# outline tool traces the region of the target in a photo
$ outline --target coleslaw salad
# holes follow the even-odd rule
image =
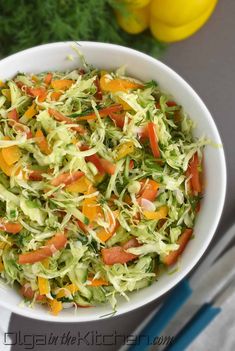
[[[0,268],[1,278],[8,284],[16,283],[28,304],[39,303],[47,305],[55,315],[64,308],[92,306],[109,301],[115,310],[117,294],[131,299],[129,292],[151,285],[165,269],[175,263],[192,236],[194,223],[199,208],[203,187],[201,179],[203,148],[208,142],[205,138],[197,139],[193,137],[193,121],[186,116],[181,107],[169,96],[161,91],[156,82],[141,82],[125,75],[123,68],[113,72],[101,71],[91,67],[70,72],[48,72],[37,75],[21,74],[6,82],[0,84]]]

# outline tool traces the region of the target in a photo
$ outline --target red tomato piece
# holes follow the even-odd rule
[[[127,252],[120,246],[112,246],[114,247],[106,248],[102,249],[101,252],[104,263],[108,265],[112,265],[116,263],[120,263],[121,264],[126,263],[133,260],[137,258],[138,256]]]

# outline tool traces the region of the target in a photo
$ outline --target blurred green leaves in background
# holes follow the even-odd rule
[[[0,0],[0,55],[3,57],[20,50],[44,43],[59,41],[76,40],[83,40],[98,41],[118,44],[131,47],[145,52],[158,57],[164,49],[164,45],[160,43],[149,34],[148,31],[138,35],[130,35],[124,32],[118,25],[115,18],[112,7],[118,7],[116,0],[15,0]]]

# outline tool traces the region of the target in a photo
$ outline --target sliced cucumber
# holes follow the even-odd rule
[[[134,290],[137,290],[150,286],[152,282],[152,278],[145,278],[141,280],[136,282]]]
[[[92,295],[93,297],[92,291],[88,288],[83,286],[79,286],[79,291],[82,296],[83,297],[87,299],[89,301],[93,300],[92,299]]]
[[[81,283],[85,283],[87,279],[88,271],[86,267],[81,264],[80,266],[78,263],[76,270],[76,275]]]
[[[91,306],[90,302],[86,301],[87,300],[80,295],[81,294],[77,294],[74,296],[74,300],[78,305],[86,307],[84,306]]]
[[[93,296],[93,298],[92,298],[94,302],[99,302],[101,303],[106,301],[106,298],[104,290],[102,287],[89,287],[89,289],[91,289]]]
[[[119,227],[119,228],[116,232],[106,243],[107,246],[110,247],[118,243],[123,243],[127,241],[130,237],[129,233],[125,231],[126,230],[121,227]]]

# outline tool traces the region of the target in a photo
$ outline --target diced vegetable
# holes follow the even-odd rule
[[[168,107],[172,107],[177,106],[177,103],[174,101],[167,101],[166,103]]]
[[[65,186],[66,186],[75,182],[79,179],[84,176],[84,173],[80,171],[75,171],[77,172],[70,173],[68,172],[60,174],[60,175],[51,181],[51,184],[54,186],[58,186],[62,184]]]
[[[102,91],[101,91],[99,78],[97,77],[94,82],[95,85],[97,90],[95,94],[96,99],[98,100],[102,100]]]
[[[158,220],[163,218],[167,218],[166,217],[168,213],[168,208],[167,206],[164,206],[160,207],[157,211],[151,212],[153,211],[143,211],[143,213],[145,217],[146,218],[150,220]]]
[[[43,133],[42,130],[38,129],[35,134],[36,142],[38,146],[42,153],[49,155],[51,152],[52,151],[48,143],[46,138]]]
[[[66,186],[66,190],[69,192],[74,193],[83,193],[83,194],[87,192],[89,187],[90,185],[91,187],[91,182],[89,181],[87,177],[83,176],[81,178],[70,184]]]
[[[43,178],[42,174],[44,173],[46,173],[40,170],[31,170],[28,176],[28,179],[34,181],[41,181]]]
[[[97,196],[93,196],[93,197],[86,198],[83,200],[82,211],[83,215],[88,218],[90,222],[93,222],[95,220],[98,213],[99,206],[97,202]],[[91,194],[96,190],[91,187],[89,187],[88,192],[88,194]]]
[[[50,293],[50,285],[48,279],[39,276],[38,279],[38,283],[39,291],[40,295],[45,295]]]
[[[130,159],[129,168],[131,171],[134,167],[134,161],[132,160],[131,161]]]
[[[114,164],[107,160],[102,158],[100,158],[101,167],[103,168],[104,172],[109,174],[112,175],[115,173],[116,167]]]
[[[4,271],[4,265],[0,256],[0,273]]]
[[[22,229],[22,225],[19,223],[10,222],[3,220],[5,219],[0,218],[0,230],[4,231],[8,233],[14,234],[18,234]]]
[[[66,245],[67,241],[67,237],[62,233],[58,234],[57,234],[51,239],[46,242],[45,246],[33,251],[22,254],[19,255],[19,264],[25,264],[29,263],[30,264],[41,261],[48,257],[52,256],[56,251],[63,249]]]
[[[89,162],[93,163],[96,167],[98,171],[102,174],[103,173],[114,174],[116,167],[116,166],[109,161],[100,157],[96,154],[92,154],[94,155],[86,156],[85,159],[88,163]],[[85,145],[80,146],[80,150],[84,151],[89,149],[90,148]]]
[[[137,133],[140,140],[141,141],[143,142],[149,139],[148,125],[142,127],[140,127]]]
[[[139,195],[139,202],[141,198],[142,199],[146,199],[150,201],[154,201],[157,195],[158,187],[159,189],[159,184],[155,181],[151,179],[148,179],[144,181],[141,181],[141,189]]]
[[[133,260],[137,258],[138,256],[127,252],[120,246],[112,246],[114,247],[106,248],[102,249],[101,252],[104,263],[108,265],[112,265],[116,263],[122,263],[120,264],[126,263]]]
[[[199,161],[198,155],[196,152],[190,161],[187,172],[191,177],[190,182],[192,189],[195,193],[201,193],[202,189],[202,187],[200,177],[200,169],[201,165]]]
[[[103,227],[102,229],[98,230],[96,234],[99,239],[104,242],[105,242],[111,238],[114,233],[114,231],[105,230]]]
[[[58,111],[51,108],[48,109],[49,114],[53,117],[58,121],[65,122],[71,124],[75,123],[73,122],[75,121],[70,118],[65,116],[61,113]]]
[[[130,90],[134,89],[143,88],[143,85],[126,79],[120,79],[118,78],[114,79],[110,79],[108,75],[103,75],[100,80],[100,84],[101,88],[103,91],[114,92],[120,91],[127,92]]]
[[[72,294],[73,295],[79,290],[77,286],[74,284],[70,284],[65,286],[63,286],[65,287],[61,289],[56,295],[56,299],[60,299],[64,297],[68,296],[68,294]]]
[[[51,100],[54,101],[58,101],[60,97],[62,94],[61,92],[55,91],[51,93],[50,96]]]
[[[76,124],[74,120],[70,118],[65,116],[58,111],[51,108],[49,108],[48,111],[50,115],[51,116],[57,120],[57,121],[64,122],[67,124]],[[76,131],[81,134],[84,134],[85,132],[85,128],[80,125],[75,125],[77,126],[73,126],[70,128]]]
[[[116,160],[119,160],[127,156],[128,155],[132,154],[135,150],[135,148],[133,142],[129,141],[131,142],[125,142],[121,144],[120,143],[116,149]]]
[[[109,231],[104,229],[103,227],[102,229],[98,230],[96,234],[99,239],[104,242],[105,242],[109,239],[110,239],[113,234]]]
[[[18,146],[14,145],[15,146],[9,146],[11,147],[4,148],[1,150],[2,154],[2,158],[3,157],[5,162],[6,162],[8,166],[12,166],[14,164],[19,160],[21,156],[21,152]],[[6,137],[5,136],[4,140],[10,140],[10,138]]]
[[[36,75],[32,75],[31,78],[32,81],[37,83],[39,80],[39,79]]]
[[[32,133],[29,128],[29,127],[23,124],[18,122],[19,120],[19,116],[16,110],[13,110],[8,113],[9,123],[9,125],[13,127],[14,130],[24,133],[26,133],[27,137],[27,139],[32,138]]]
[[[74,83],[74,81],[69,79],[63,79],[59,80],[52,80],[51,83],[52,88],[56,90],[66,90],[70,88]]]
[[[46,98],[47,96],[47,92],[45,88],[41,87],[33,88],[35,87],[32,87],[28,88],[28,94],[36,98],[37,96],[39,102],[43,102]]]
[[[0,150],[0,168],[6,175],[10,177],[12,175],[14,168],[14,166],[9,166],[6,162],[4,156],[3,158],[2,150]]]
[[[177,243],[179,246],[179,248],[175,251],[170,252],[167,256],[163,257],[162,261],[168,266],[173,265],[177,260],[184,250],[191,237],[193,232],[193,230],[188,228],[189,229],[185,229],[185,230],[181,235],[178,240]]]
[[[33,116],[34,117],[37,113],[36,107],[34,102],[26,111],[24,114],[23,118],[27,120],[26,121],[30,120]]]
[[[124,127],[125,119],[125,113],[115,113],[113,112],[109,114],[109,116],[113,121],[117,127],[122,129]]]
[[[102,173],[106,173],[105,172],[102,165],[100,161],[102,159],[96,154],[94,154],[90,156],[86,156],[85,159],[88,162],[90,162],[94,164],[99,172],[102,174]],[[88,148],[79,148],[82,150],[87,150],[90,148],[86,147]]]
[[[87,227],[82,221],[78,220],[76,221],[80,229],[85,233],[87,233]]]
[[[118,96],[114,98],[117,98],[114,100],[118,101],[116,102],[122,105],[124,111],[131,111],[132,109],[132,108],[126,101],[121,98],[121,97]]]
[[[16,109],[12,109],[14,110],[9,111],[7,115],[8,118],[17,122],[19,119],[19,115]]]
[[[34,291],[32,289],[29,285],[30,284],[26,284],[24,285],[20,288],[20,292],[22,296],[26,298],[26,299],[33,300],[33,299],[36,294],[36,301],[43,302],[45,302],[45,297],[42,295],[41,295]]]
[[[103,215],[99,214],[99,217],[103,217],[102,219],[107,222],[109,226],[105,229],[106,228],[99,229],[96,234],[99,239],[104,242],[106,242],[115,232],[119,225],[117,219],[119,212],[117,209],[116,211],[112,211],[107,213],[108,221]]]
[[[44,82],[46,85],[50,85],[51,82],[53,77],[53,74],[49,72],[49,74],[48,72],[44,78]]]
[[[148,125],[148,131],[149,139],[153,155],[155,156],[153,157],[159,158],[160,156],[160,152],[158,144],[158,139],[156,131],[156,127],[154,123],[153,122],[149,122]]]
[[[57,314],[58,316],[59,312],[63,309],[62,302],[60,301],[55,300],[57,299],[52,299],[54,300],[49,300],[49,304],[51,309],[52,314],[56,316]]]
[[[98,110],[100,117],[104,117],[108,116],[113,113],[120,111],[123,109],[122,105],[118,104],[115,104],[108,107],[101,109]],[[88,121],[97,119],[95,112],[93,113],[91,113],[85,116],[77,117],[77,121]]]
[[[133,247],[137,247],[141,245],[140,244],[136,238],[134,237],[130,239],[122,245],[123,249],[126,250]]]

